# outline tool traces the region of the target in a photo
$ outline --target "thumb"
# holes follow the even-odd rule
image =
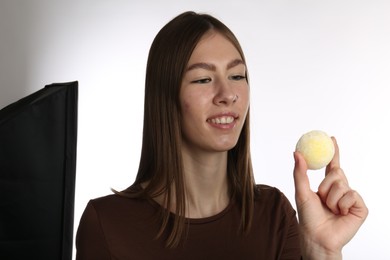
[[[302,155],[298,152],[294,152],[294,156],[295,164],[293,173],[294,177],[295,191],[295,197],[297,205],[297,206],[308,200],[311,193],[310,185],[308,176],[307,175],[307,165]]]

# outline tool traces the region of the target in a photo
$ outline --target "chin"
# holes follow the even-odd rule
[[[228,142],[230,143],[226,143],[220,144],[215,146],[215,150],[219,152],[223,152],[228,151],[232,149],[236,146],[237,142]]]

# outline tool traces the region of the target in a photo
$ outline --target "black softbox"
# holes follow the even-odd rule
[[[0,110],[0,259],[9,260],[22,259],[57,260],[72,260],[74,198],[75,188],[76,153],[78,82],[71,82],[48,85],[44,88]]]

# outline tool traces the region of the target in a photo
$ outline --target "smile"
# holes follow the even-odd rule
[[[233,122],[234,121],[234,117],[232,116],[224,116],[222,117],[221,117],[209,119],[207,121],[212,123],[215,124],[229,124]]]

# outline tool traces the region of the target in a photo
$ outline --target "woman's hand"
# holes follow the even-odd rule
[[[349,187],[347,179],[343,171],[340,167],[339,150],[336,140],[332,137],[335,147],[335,156],[326,168],[325,177],[318,189],[317,194],[310,189],[309,180],[307,174],[307,166],[305,160],[299,152],[294,152],[295,165],[294,170],[295,196],[298,214],[301,237],[301,246],[304,259],[342,259],[341,253],[343,246],[349,242],[363,223],[368,214],[368,210],[363,200],[360,195]]]

